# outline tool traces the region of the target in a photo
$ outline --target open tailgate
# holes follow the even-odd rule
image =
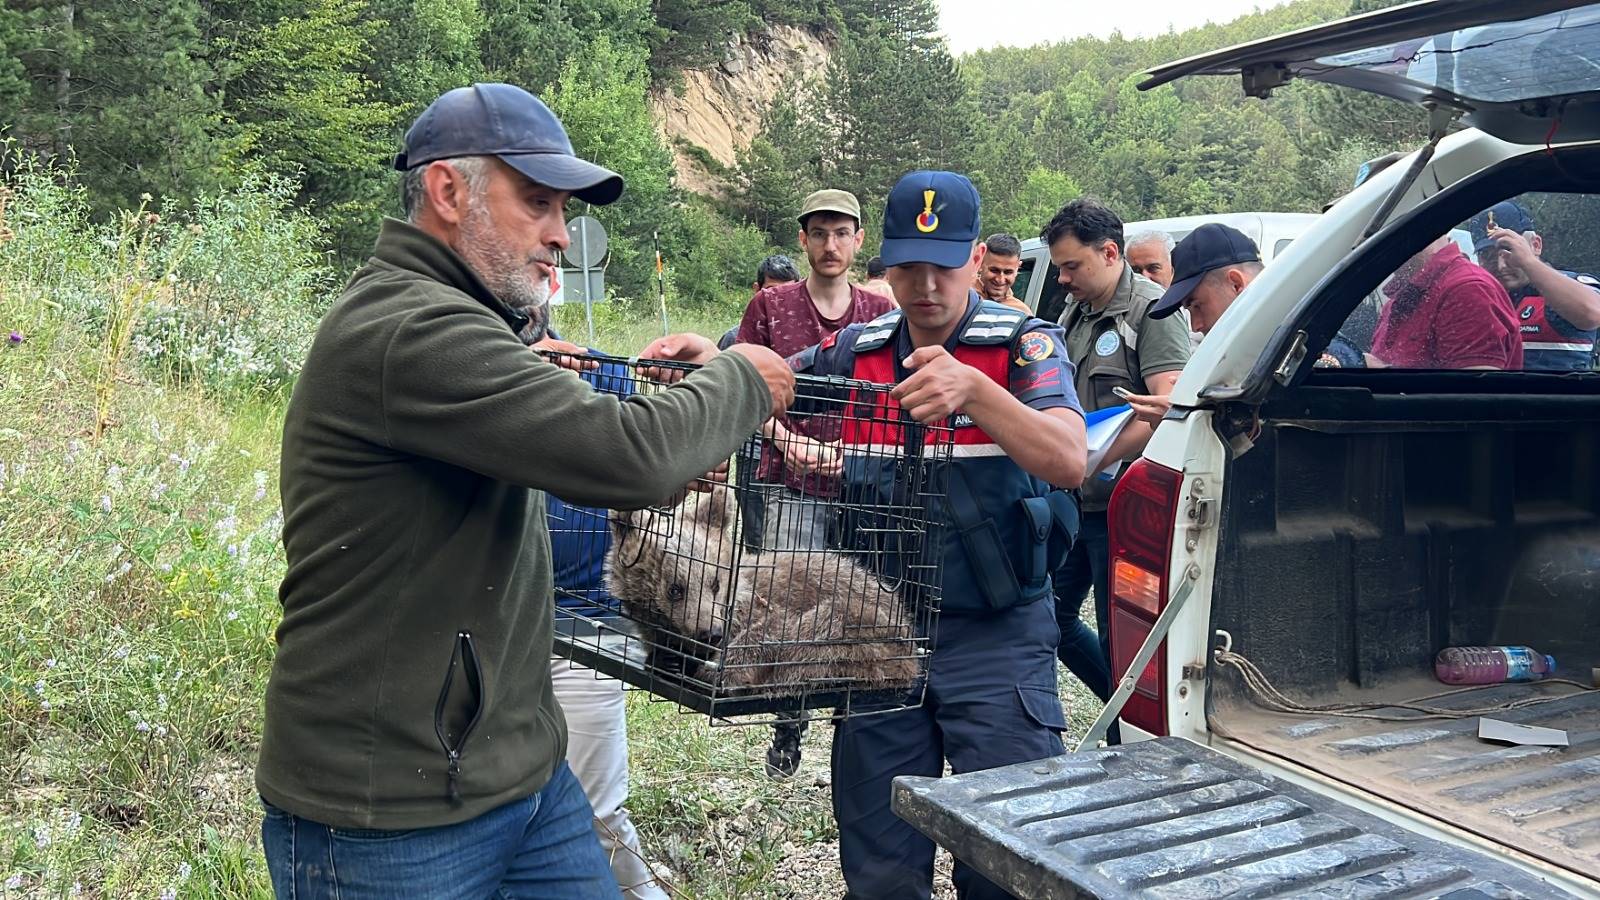
[[[896,814],[1012,894],[1030,900],[1085,897],[1216,898],[1282,896],[1360,898],[1394,897],[1497,898],[1549,898],[1574,896],[1491,856],[1412,833],[1336,800],[1293,785],[1177,737],[1161,739],[938,779],[906,776],[895,779],[892,803]]]

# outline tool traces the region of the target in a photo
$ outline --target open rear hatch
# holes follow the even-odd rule
[[[1160,739],[939,779],[907,776],[895,779],[893,806],[897,814],[1015,896],[1039,900],[1084,897],[1141,897],[1177,900],[1280,896],[1336,898],[1441,897],[1459,900],[1494,898],[1561,898],[1574,896],[1490,856],[1412,833],[1339,802],[1277,779],[1208,749],[1178,738]]]
[[[1192,74],[1239,75],[1248,95],[1262,97],[1293,79],[1308,79],[1349,87],[1401,101],[1459,111],[1463,123],[1515,143],[1535,144],[1600,138],[1600,4],[1560,0],[1429,0],[1395,7],[1191,57],[1153,69],[1139,88],[1149,89]]]

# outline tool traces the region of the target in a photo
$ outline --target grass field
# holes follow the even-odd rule
[[[123,359],[113,341],[63,312],[58,281],[31,280],[0,270],[0,613],[0,897],[265,897],[270,894],[257,838],[258,812],[252,777],[282,569],[276,477],[282,393],[219,392],[168,379]],[[780,784],[762,774],[768,728],[718,728],[640,694],[629,697],[634,813],[650,854],[670,867],[682,897],[828,897],[840,895],[827,784],[828,726],[812,728],[801,774]],[[634,353],[661,329],[655,317],[601,306],[595,344],[611,353]],[[716,336],[733,323],[731,315],[675,315],[672,326]],[[1081,734],[1095,707],[1075,682],[1067,686],[1074,733]],[[558,316],[568,338],[585,340],[581,309],[568,308]]]

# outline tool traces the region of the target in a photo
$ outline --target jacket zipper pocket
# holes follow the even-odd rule
[[[486,698],[481,667],[471,633],[463,630],[457,633],[450,662],[436,706],[435,715],[436,734],[447,759],[447,790],[451,806],[458,806],[462,803],[460,788],[461,758],[468,740],[482,716]],[[452,742],[450,724],[446,719],[450,696],[458,668],[463,672],[468,692],[473,696],[473,705],[470,717],[460,731],[459,737]]]

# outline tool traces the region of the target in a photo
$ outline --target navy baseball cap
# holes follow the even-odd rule
[[[959,268],[970,260],[979,232],[980,199],[975,188],[967,177],[952,172],[920,170],[902,176],[889,193],[886,204],[880,253],[883,264],[888,267],[925,262],[945,268]]]
[[[1469,221],[1467,226],[1473,237],[1475,253],[1480,253],[1494,243],[1493,239],[1488,237],[1488,220],[1492,213],[1495,227],[1508,229],[1520,234],[1536,230],[1532,217],[1525,208],[1515,201],[1503,201],[1476,215]]]
[[[539,185],[569,192],[582,201],[603,206],[618,199],[625,185],[619,174],[577,157],[562,124],[542,101],[522,88],[502,83],[481,83],[448,91],[427,107],[406,132],[403,151],[395,157],[394,168],[405,171],[439,160],[470,156],[493,155]]]
[[[1168,317],[1181,308],[1206,274],[1215,269],[1235,264],[1260,261],[1259,250],[1253,241],[1239,230],[1219,223],[1207,223],[1197,228],[1176,245],[1172,253],[1174,280],[1169,289],[1150,309],[1149,316],[1156,319]]]

